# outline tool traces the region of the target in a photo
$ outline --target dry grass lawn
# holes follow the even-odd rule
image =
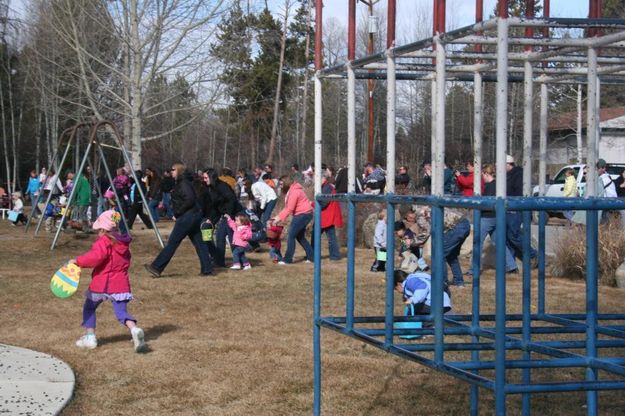
[[[94,237],[80,239],[64,234],[56,251],[48,251],[52,236],[44,234],[36,238],[0,220],[0,242],[3,251],[0,272],[0,342],[49,353],[67,362],[75,371],[77,383],[74,397],[63,415],[168,415],[286,415],[311,414],[312,406],[312,265],[301,262],[283,267],[271,264],[266,251],[250,254],[254,268],[250,272],[220,270],[217,277],[198,278],[199,264],[191,244],[185,241],[161,279],[151,279],[141,266],[153,258],[159,249],[152,234],[138,230],[134,244],[131,281],[136,299],[129,308],[146,332],[150,353],[134,354],[128,333],[115,319],[109,304],[102,305],[98,315],[99,347],[91,352],[77,349],[73,344],[81,334],[82,293],[89,283],[89,274],[84,274],[78,294],[67,300],[55,298],[48,289],[51,274],[66,260],[87,251]],[[469,413],[469,385],[325,329],[322,333],[323,369],[323,415],[464,415]],[[382,315],[384,300],[383,275],[370,273],[371,251],[357,251],[357,314]],[[548,311],[584,312],[584,284],[560,279],[549,279]],[[345,260],[335,263],[324,262],[323,314],[343,315]],[[584,393],[532,395],[532,409],[535,414],[560,415],[584,415]],[[600,393],[600,415],[621,415],[625,413],[625,396],[619,391]],[[601,312],[623,312],[623,289],[601,288]],[[470,282],[465,289],[452,289],[456,313],[470,312]],[[493,272],[484,274],[483,311],[493,312]],[[520,311],[520,276],[509,279],[510,312]],[[490,391],[481,393],[481,415],[494,413],[494,400]],[[515,396],[508,401],[509,414],[520,414],[520,399]],[[558,370],[559,375],[580,371]],[[303,258],[299,246],[295,258]],[[550,377],[538,372],[537,378]]]

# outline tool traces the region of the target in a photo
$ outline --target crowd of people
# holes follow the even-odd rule
[[[103,172],[96,176],[89,168],[79,175],[67,171],[63,179],[53,170],[31,173],[24,197],[30,199],[34,216],[44,215],[47,230],[63,227],[98,233],[98,238],[89,252],[70,261],[82,267],[94,267],[94,277],[87,293],[83,314],[86,333],[75,343],[81,348],[95,348],[95,309],[105,300],[111,300],[118,320],[129,329],[137,352],[145,350],[143,333],[125,307],[132,298],[128,277],[130,236],[127,231],[133,228],[137,215],[148,229],[165,220],[175,221],[166,245],[145,268],[153,278],[160,277],[172,259],[182,241],[188,237],[194,246],[200,265],[200,276],[213,276],[218,268],[228,267],[233,270],[251,270],[252,265],[246,253],[267,243],[271,261],[279,266],[294,263],[297,242],[304,251],[304,262],[313,262],[313,249],[307,237],[307,229],[313,218],[314,204],[303,187],[312,184],[314,173],[311,167],[302,173],[294,163],[289,174],[276,177],[270,164],[257,168],[250,174],[240,168],[235,176],[230,169],[207,169],[193,173],[182,163],[175,163],[160,176],[152,167],[132,172],[125,167],[118,168],[111,183]],[[431,207],[413,205],[391,228],[399,242],[397,253],[386,253],[387,235],[386,209],[380,210],[373,238],[374,258],[370,271],[384,272],[388,261],[394,261],[396,271],[394,277],[396,290],[401,292],[405,303],[413,305],[413,313],[426,314],[430,312],[431,288],[430,268],[424,256],[424,247],[431,235]],[[450,286],[464,287],[464,275],[458,257],[471,228],[467,212],[447,207],[444,211],[443,256],[452,274],[449,280],[447,266],[443,273],[444,312],[451,310]],[[329,260],[340,260],[342,256],[335,229],[343,226],[341,206],[336,200],[321,202],[321,234],[327,236]],[[521,215],[509,210],[506,214],[506,273],[518,273],[517,260],[523,257]],[[429,193],[431,185],[431,164],[422,163],[422,176],[414,181],[406,165],[401,165],[395,179],[398,194]],[[462,173],[445,165],[444,192],[473,196],[474,180],[474,164],[468,160]],[[357,179],[357,192],[380,194],[385,192],[387,174],[381,166],[367,163]],[[322,166],[322,194],[333,194],[347,191],[347,170]],[[600,196],[625,194],[625,174],[614,182],[605,171],[605,162],[601,158],[597,164],[599,179],[596,192]],[[506,157],[506,187],[508,196],[522,196],[522,168],[516,165],[513,156]],[[495,196],[496,181],[494,164],[482,166],[479,187],[483,196]],[[494,211],[482,211],[480,251],[488,234],[495,243],[496,224]],[[21,191],[11,194],[14,226],[26,222]],[[565,184],[565,196],[577,196],[577,190],[570,171]],[[116,278],[114,285],[100,288],[104,269]],[[54,224],[61,214],[71,207],[67,224]],[[537,265],[536,249],[529,247],[532,267]],[[286,249],[282,255],[282,233],[287,226]],[[280,198],[284,199],[284,206],[278,214],[274,212]],[[566,218],[574,222],[574,213],[565,212]],[[230,245],[231,262],[225,257]]]

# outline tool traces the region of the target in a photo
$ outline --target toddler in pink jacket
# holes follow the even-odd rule
[[[92,280],[85,294],[86,299],[83,308],[83,326],[87,332],[75,344],[81,348],[93,349],[97,347],[97,339],[95,334],[96,322],[96,310],[101,303],[107,300],[111,301],[115,315],[121,324],[126,326],[130,331],[136,352],[145,352],[147,348],[145,343],[143,330],[136,325],[136,319],[127,312],[127,303],[133,299],[130,286],[128,270],[130,265],[131,255],[129,247],[132,238],[127,234],[120,234],[118,228],[120,214],[113,210],[107,210],[101,214],[91,227],[98,232],[98,237],[88,252],[68,262],[77,264],[80,268],[93,268]]]
[[[248,215],[244,213],[240,213],[236,215],[234,221],[229,215],[225,215],[229,226],[233,231],[232,251],[233,259],[233,264],[230,269],[237,270],[247,270],[251,269],[251,265],[245,254],[245,252],[248,246],[248,242],[252,236],[252,228],[250,219]]]

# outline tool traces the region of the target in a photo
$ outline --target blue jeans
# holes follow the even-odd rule
[[[106,198],[102,197],[98,197],[97,212],[97,216],[99,216],[105,211],[108,209],[108,202]]]
[[[328,239],[329,249],[329,256],[330,260],[339,260],[341,259],[340,255],[340,251],[336,235],[336,231],[335,226],[330,226],[321,230],[322,233],[326,233]]]
[[[160,202],[160,201],[153,199],[151,200],[150,200],[148,204],[149,210],[152,216],[155,223],[159,222],[160,214],[159,216],[158,206]]]
[[[287,241],[287,247],[284,259],[284,263],[292,263],[295,250],[295,242],[296,239],[305,251],[307,260],[313,261],[313,250],[305,235],[306,226],[312,219],[312,214],[301,214],[299,215],[294,215],[289,226]]]
[[[177,219],[167,242],[167,244],[152,263],[153,267],[160,272],[164,270],[175,253],[178,247],[185,237],[189,237],[195,248],[200,261],[201,273],[205,274],[213,272],[213,265],[208,250],[207,246],[203,241],[201,237],[200,224],[202,219],[200,211],[190,210]]]
[[[491,243],[495,246],[496,242],[496,217],[481,217],[480,232],[481,241],[480,242],[479,251],[482,252],[486,236],[489,235],[491,239]],[[506,244],[506,273],[517,269],[516,261],[511,251]]]
[[[277,261],[283,261],[283,257],[282,257],[280,249],[275,247],[270,247],[270,249],[269,254],[271,259]]]
[[[215,237],[215,252],[214,259],[216,264],[221,267],[226,267],[225,262],[226,236],[231,245],[233,235],[233,231],[228,225],[226,220],[222,217],[216,226]]]
[[[277,202],[277,198],[273,200],[268,202],[265,207],[262,213],[261,219],[261,223],[262,223],[265,228],[267,223],[267,222],[271,217],[271,215],[275,206]]]
[[[506,212],[506,243],[513,255],[522,260],[523,254],[522,231],[521,229],[522,217],[521,212]],[[533,258],[537,256],[536,250],[530,245],[530,258]]]
[[[457,283],[463,282],[463,275],[458,258],[462,245],[470,233],[470,224],[467,219],[463,219],[452,228],[443,234],[443,254],[451,270],[454,282]],[[447,270],[445,267],[444,281],[447,281]]]
[[[171,193],[167,192],[162,193],[162,198],[165,211],[165,216],[170,219],[174,217],[173,209],[171,201]]]
[[[237,246],[232,246],[233,264],[233,265],[240,264],[241,266],[245,266],[250,264],[245,254],[245,247]]]

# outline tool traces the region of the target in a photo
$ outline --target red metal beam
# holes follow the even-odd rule
[[[387,28],[387,48],[393,47],[395,43],[396,29],[396,0],[388,0],[387,15],[388,15]]]
[[[498,17],[504,18],[508,18],[508,0],[498,0],[498,4],[497,6],[498,14],[497,12]]]
[[[433,17],[432,21],[433,25],[433,32],[432,30],[433,35],[436,35],[438,28],[438,0],[432,0],[433,10]]]
[[[543,17],[545,18],[549,18],[550,16],[550,0],[543,0]],[[549,29],[550,28],[546,27],[543,30],[543,37],[548,39],[549,35]]]
[[[323,0],[316,0],[315,25],[315,69],[320,71],[323,67],[322,44],[322,18]]]
[[[438,0],[438,27],[437,29],[439,33],[444,33],[446,30],[446,0]]]
[[[476,24],[483,21],[483,11],[484,7],[483,4],[483,0],[476,0],[475,20]],[[478,52],[482,52],[482,45],[480,44],[476,44],[475,47],[475,51]]]
[[[526,0],[526,6],[525,15],[526,17],[531,19],[531,18],[535,17],[535,0]],[[526,27],[525,30],[525,36],[531,39],[534,35],[534,31],[533,27]],[[525,47],[526,52],[531,52],[533,47],[529,45]]]
[[[356,43],[356,6],[357,0],[349,0],[348,23],[348,60],[351,61],[355,59]]]

